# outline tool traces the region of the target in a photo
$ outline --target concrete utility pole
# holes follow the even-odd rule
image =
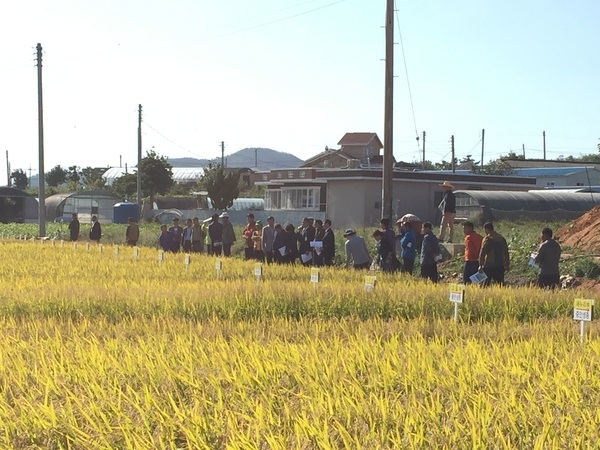
[[[546,160],[546,134],[544,130],[543,133],[543,159]]]
[[[451,165],[452,173],[455,173],[455,152],[454,139],[454,135],[452,135],[451,138]]]
[[[426,144],[426,133],[427,132],[423,131],[423,135],[422,139],[423,145],[423,169],[425,168],[426,156],[425,150]]]
[[[45,180],[44,157],[44,138],[43,115],[43,104],[42,81],[42,47],[40,43],[36,45],[37,55],[38,94],[38,126],[39,148],[39,175],[38,187],[39,209],[38,211],[39,237],[45,237],[46,232],[45,227],[46,214],[45,201]]]
[[[221,161],[221,167],[224,168],[225,166],[225,162],[224,153],[225,145],[224,141],[221,141],[221,154],[222,152]]]
[[[137,161],[137,197],[138,215],[138,219],[142,219],[142,136],[141,132],[142,114],[142,106],[140,103],[138,106],[138,138]],[[151,208],[154,206],[150,204]]]
[[[523,142],[522,147],[523,159],[525,159],[525,149],[524,144]]]
[[[386,19],[386,48],[385,71],[385,95],[384,118],[384,142],[382,188],[382,217],[386,217],[392,220],[393,168],[393,76],[394,72],[393,68],[394,44],[394,24],[393,20],[394,12],[394,0],[387,0]]]
[[[485,129],[482,129],[482,138],[481,157],[480,166],[483,170],[484,162],[484,151],[485,133]]]
[[[10,168],[9,157],[8,150],[6,150],[6,158],[7,176],[7,186],[10,187],[11,187]]]

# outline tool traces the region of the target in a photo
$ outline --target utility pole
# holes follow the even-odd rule
[[[485,133],[485,129],[482,129],[482,139],[481,154],[481,158],[480,165],[481,169],[483,169],[484,163],[484,151]]]
[[[455,152],[454,139],[454,135],[452,135],[451,138],[451,165],[452,173],[455,173]]]
[[[39,237],[45,237],[46,233],[45,226],[46,215],[45,200],[45,181],[44,158],[44,143],[43,110],[42,74],[42,47],[39,42],[36,47],[37,53],[38,96],[38,128],[39,150],[39,175],[38,188],[39,208],[38,213]]]
[[[543,133],[543,159],[546,160],[546,134],[544,130]]]
[[[8,150],[6,150],[6,158],[7,176],[7,186],[10,187],[11,187],[10,168],[9,157]]]
[[[426,133],[427,132],[423,131],[423,135],[422,139],[423,143],[423,161],[422,166],[423,164],[423,169],[425,168],[426,156],[425,150],[426,144]]]
[[[222,153],[221,160],[221,167],[224,168],[225,166],[225,162],[224,153],[225,145],[224,141],[221,141],[221,155]]]
[[[141,131],[142,117],[142,106],[140,103],[138,106],[138,138],[137,161],[137,196],[138,216],[138,220],[142,218],[142,135]],[[154,205],[150,205],[151,209]]]
[[[258,148],[255,148],[255,168],[258,168]]]
[[[394,30],[394,0],[387,0],[386,17],[386,48],[385,71],[385,95],[384,118],[384,143],[382,185],[382,217],[392,218],[393,170],[393,82]]]
[[[523,159],[525,159],[525,149],[524,144],[523,142],[522,147]]]

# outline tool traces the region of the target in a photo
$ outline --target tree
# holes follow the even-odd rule
[[[69,184],[69,188],[75,190],[79,187],[80,183],[82,177],[81,176],[80,168],[74,165],[70,166],[66,172],[66,180],[67,180]]]
[[[106,183],[105,178],[104,180],[103,175],[106,169],[102,168],[93,168],[89,166],[82,169],[81,173],[83,176],[83,184],[85,188],[90,189],[101,189],[105,187]]]
[[[224,169],[221,164],[215,165],[209,163],[204,172],[200,181],[202,186],[208,193],[208,197],[211,199],[213,208],[222,210],[231,207],[234,199],[238,198],[240,190],[239,185],[240,175],[240,171],[235,171],[225,174]]]
[[[158,155],[154,150],[149,150],[141,162],[142,186],[143,196],[150,196],[150,204],[154,204],[154,197],[158,194],[164,195],[173,186],[174,182],[172,176],[172,167],[168,162],[166,157]]]
[[[27,187],[29,183],[28,177],[22,169],[18,169],[13,171],[10,175],[10,177],[13,181],[14,182],[14,186],[18,189],[25,190]]]
[[[112,186],[112,190],[119,195],[125,199],[130,199],[136,193],[137,189],[137,174],[127,173],[114,180]]]
[[[499,175],[504,176],[513,175],[515,172],[514,168],[507,163],[501,159],[497,159],[489,162],[489,163],[484,165],[483,168],[478,167],[474,166],[471,171],[473,173],[478,173],[488,175]]]
[[[57,187],[67,181],[67,176],[68,172],[59,165],[57,165],[45,174],[44,178],[46,182],[49,187]]]

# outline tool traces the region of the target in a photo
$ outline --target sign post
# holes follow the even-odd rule
[[[117,244],[114,249],[114,256],[115,260],[117,260],[119,255],[119,247]]]
[[[137,246],[133,248],[133,258],[136,262],[139,258],[139,249]]]
[[[263,268],[262,263],[256,263],[254,267],[254,274],[256,278],[257,286],[260,282],[261,278],[263,274]]]
[[[310,280],[313,285],[315,291],[316,291],[318,283],[320,282],[320,269],[318,268],[311,268],[311,276]]]
[[[574,299],[573,320],[580,320],[580,342],[583,343],[584,341],[585,327],[585,322],[591,322],[593,318],[593,313],[594,299]]]
[[[161,248],[161,250],[158,250],[157,258],[159,267],[161,267],[164,259],[164,252]]]
[[[217,278],[217,280],[220,280],[221,276],[222,265],[222,261],[219,257],[217,260],[216,258],[215,266]]]
[[[463,303],[465,294],[465,285],[461,284],[450,284],[450,291],[449,300],[454,303],[454,319],[455,323],[458,323],[458,307],[459,303]]]
[[[370,292],[374,291],[376,284],[376,279],[377,277],[373,275],[367,275],[366,277],[365,275],[364,289],[366,292]]]
[[[185,272],[187,273],[189,269],[190,261],[190,254],[186,254],[184,258]]]

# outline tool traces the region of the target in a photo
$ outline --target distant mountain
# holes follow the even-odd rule
[[[231,168],[241,168],[245,167],[254,169],[265,170],[269,170],[281,168],[295,168],[302,164],[304,161],[289,153],[276,151],[271,149],[263,148],[246,148],[225,156],[225,166]],[[189,158],[168,158],[168,162],[174,167],[201,167],[207,165],[209,161],[220,163],[220,158],[216,158],[212,160]]]

